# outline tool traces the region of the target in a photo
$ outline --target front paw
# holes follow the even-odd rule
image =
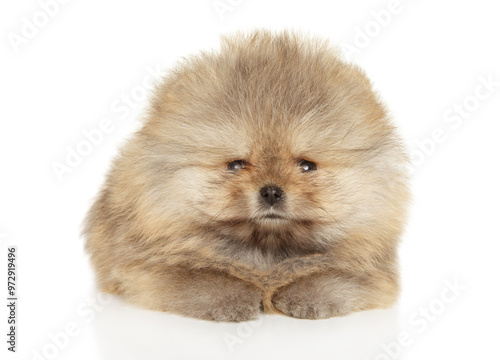
[[[304,319],[324,319],[333,317],[346,315],[355,310],[355,302],[353,291],[347,291],[344,285],[333,280],[327,283],[321,281],[317,282],[311,279],[308,281],[303,279],[279,289],[272,298],[272,302],[276,309],[289,316]]]
[[[251,302],[244,301],[242,302],[235,298],[234,300],[229,302],[228,301],[216,302],[200,317],[206,320],[222,322],[238,322],[254,320],[258,317],[261,311],[260,302],[251,301]]]
[[[200,318],[207,320],[225,322],[237,322],[255,320],[261,312],[261,297],[258,293],[253,293],[241,294],[237,297],[230,296],[221,298],[215,300],[209,305],[207,307],[206,311],[201,314]]]

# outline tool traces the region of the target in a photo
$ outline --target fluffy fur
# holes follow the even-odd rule
[[[203,53],[185,60],[157,87],[144,125],[126,144],[114,162],[105,184],[87,217],[85,230],[86,244],[101,290],[121,295],[130,302],[147,308],[218,321],[241,321],[255,318],[261,311],[282,313],[293,317],[315,319],[347,314],[351,312],[392,305],[398,293],[397,246],[402,229],[408,197],[405,169],[406,157],[384,107],[372,90],[370,82],[358,67],[343,62],[327,42],[288,32],[276,33],[258,31],[224,38],[219,52]],[[278,186],[284,191],[281,201],[271,207],[263,202],[259,190],[264,186]],[[299,166],[301,160],[315,162],[317,170],[303,172]],[[236,171],[226,168],[234,160],[244,160],[244,168]]]

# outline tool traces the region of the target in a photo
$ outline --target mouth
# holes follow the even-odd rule
[[[276,214],[271,214],[263,216],[264,219],[285,219],[284,217]]]
[[[266,214],[260,217],[263,220],[273,220],[277,221],[281,220],[282,221],[287,220],[287,217],[284,216],[276,213],[268,213],[270,214]]]

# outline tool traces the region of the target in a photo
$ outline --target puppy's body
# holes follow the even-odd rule
[[[109,174],[104,188],[89,213],[86,224],[87,245],[102,290],[123,295],[128,300],[141,306],[211,320],[238,321],[254,318],[262,309],[302,318],[324,318],[364,309],[389,306],[398,294],[396,248],[404,220],[408,196],[404,168],[405,156],[383,107],[372,91],[370,83],[358,68],[343,63],[327,44],[286,33],[257,32],[250,35],[224,39],[220,53],[204,53],[183,63],[158,87],[144,126],[126,145]]]

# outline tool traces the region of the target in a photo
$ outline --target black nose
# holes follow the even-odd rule
[[[265,186],[267,187],[262,187],[260,190],[260,194],[263,200],[272,206],[273,205],[278,202],[282,199],[283,191],[280,187],[272,186]]]

